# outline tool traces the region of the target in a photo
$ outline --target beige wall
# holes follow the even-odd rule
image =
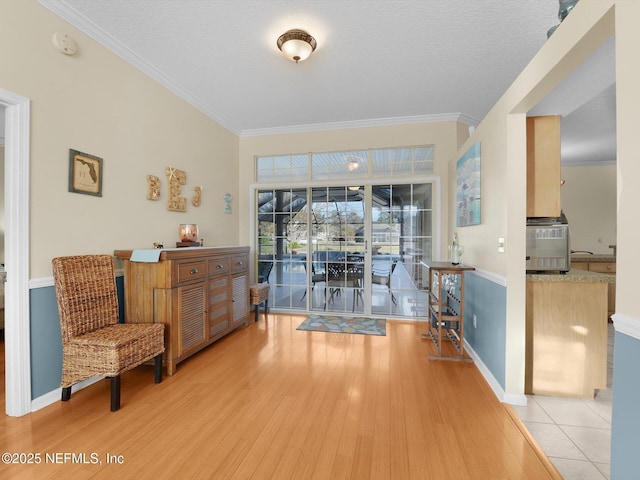
[[[616,243],[616,218],[617,214],[616,203],[616,165],[602,165],[600,166],[571,166],[562,168],[562,178],[566,181],[561,190],[561,202],[562,208],[569,222],[571,239],[571,249],[591,251],[595,253],[612,254],[613,250],[608,246]]]
[[[240,189],[243,193],[238,203],[240,214],[240,241],[244,244],[251,243],[251,225],[253,220],[250,216],[252,198],[249,193],[250,186],[254,181],[254,158],[258,156],[278,154],[337,151],[357,149],[384,148],[433,144],[435,149],[434,175],[441,178],[441,196],[439,200],[443,207],[442,217],[443,221],[443,245],[446,245],[447,223],[447,161],[454,153],[458,147],[468,136],[466,125],[463,129],[457,122],[442,122],[440,123],[425,123],[395,126],[345,129],[339,130],[245,137],[240,139]]]
[[[237,197],[237,174],[238,138],[137,70],[38,4],[30,1],[0,2],[0,88],[31,98],[31,179],[30,183],[31,235],[31,278],[51,276],[50,258],[60,255],[90,253],[111,253],[114,249],[147,247],[159,240],[170,246],[176,240],[179,223],[198,223],[207,245],[237,244],[238,238],[238,214],[224,215],[223,193],[228,192]],[[68,156],[71,148],[104,158],[103,197],[99,198],[68,192]],[[167,180],[164,171],[169,165],[187,172],[187,183],[182,190],[183,196],[191,197],[195,185],[204,187],[201,207],[188,206],[187,213],[168,212],[166,208]],[[78,44],[78,54],[72,57],[55,50],[51,43],[51,34],[57,31],[68,33]],[[162,199],[156,202],[146,200],[146,177],[149,173],[160,177],[162,182]]]
[[[455,182],[454,169],[456,160],[475,141],[481,141],[482,222],[480,226],[459,229],[460,241],[465,247],[465,261],[504,280],[507,286],[506,366],[505,389],[506,394],[522,394],[524,390],[525,288],[526,162],[526,141],[525,120],[526,112],[538,103],[572,71],[594,52],[614,31],[612,5],[616,3],[632,8],[628,2],[616,2],[612,0],[582,0],[496,104],[456,155],[450,159],[449,191],[453,190]],[[506,250],[504,254],[497,252],[497,237],[503,235],[506,239]],[[454,225],[454,212],[449,210],[450,225]],[[638,64],[629,57],[624,65]],[[632,35],[638,42],[638,33]],[[634,123],[630,116],[627,121]]]

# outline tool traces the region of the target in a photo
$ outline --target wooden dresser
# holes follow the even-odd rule
[[[113,254],[124,262],[125,323],[165,323],[165,346],[164,363],[168,375],[174,375],[177,364],[240,326],[249,324],[249,247],[191,247],[161,250],[158,262],[148,262],[130,261],[133,250],[116,250]]]

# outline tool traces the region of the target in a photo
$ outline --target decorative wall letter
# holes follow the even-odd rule
[[[180,196],[181,190],[181,185],[186,185],[186,172],[168,166],[165,170],[169,183],[169,198],[167,204],[167,210],[185,212],[186,210],[186,198]]]
[[[147,199],[155,201],[159,200],[160,196],[160,181],[158,177],[153,175],[147,175],[148,190],[147,191]]]
[[[200,186],[195,186],[194,189],[195,194],[192,198],[192,202],[193,206],[198,207],[201,205],[201,199],[202,187]]]

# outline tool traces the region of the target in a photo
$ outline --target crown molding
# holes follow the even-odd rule
[[[50,0],[37,0],[39,4],[46,8],[123,59],[130,64],[141,71],[176,95],[190,104],[223,127],[239,136],[240,132],[225,119],[219,116],[188,91],[177,84],[173,80],[102,29],[62,1]]]
[[[476,127],[480,121],[461,113],[450,113],[448,114],[425,115],[396,117],[338,122],[332,122],[312,124],[245,130],[241,131],[240,136],[247,137],[273,135],[334,130],[338,130],[358,128],[364,128],[425,123],[458,122]]]
[[[324,123],[257,129],[240,130],[206,106],[196,97],[188,91],[180,86],[166,75],[91,21],[60,0],[37,0],[37,2],[133,66],[141,71],[176,95],[231,132],[241,137],[246,137],[332,130],[414,124],[418,123],[457,122],[476,127],[480,121],[472,117],[459,113],[401,117],[394,117],[374,119]]]

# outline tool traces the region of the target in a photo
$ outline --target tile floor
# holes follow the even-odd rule
[[[608,360],[608,389],[599,391],[593,400],[575,399],[529,395],[527,407],[513,407],[530,432],[565,480],[601,480],[610,478],[611,407],[612,401],[613,348],[614,326],[609,323]]]

